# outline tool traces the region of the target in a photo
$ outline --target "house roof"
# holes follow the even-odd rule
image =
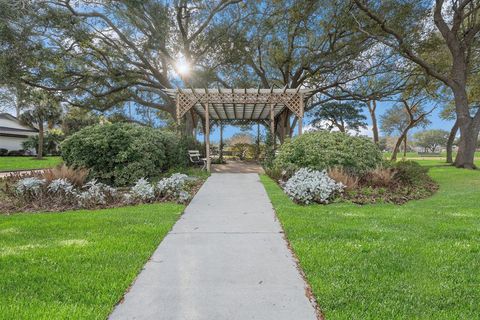
[[[4,119],[9,120],[13,122],[19,126],[19,127],[8,126],[4,122],[2,127],[0,124],[0,132],[5,133],[14,133],[12,132],[19,133],[35,133],[39,131],[35,128],[31,127],[22,123],[14,116],[8,113],[0,113],[0,119]]]

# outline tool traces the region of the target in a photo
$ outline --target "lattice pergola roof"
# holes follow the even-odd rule
[[[189,110],[193,110],[205,120],[205,111],[207,104],[209,113],[208,118],[212,120],[221,121],[233,120],[250,121],[258,121],[269,120],[271,116],[271,107],[275,118],[286,109],[290,109],[297,117],[302,117],[305,103],[313,95],[313,90],[305,89],[275,89],[167,89],[164,90],[170,97],[176,101],[178,119],[182,118]]]

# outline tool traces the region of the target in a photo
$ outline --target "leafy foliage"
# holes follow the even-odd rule
[[[306,168],[302,168],[295,173],[285,184],[284,189],[287,195],[293,200],[299,203],[306,204],[315,203],[328,203],[331,198],[337,193],[341,193],[343,191],[344,185],[336,182],[328,176],[325,170],[323,171],[317,171]]]
[[[83,129],[69,137],[61,145],[63,158],[68,166],[81,167],[90,169],[90,177],[114,185],[122,186],[132,184],[142,177],[153,178],[174,164],[178,165],[181,158],[186,158],[186,151],[182,155],[176,136],[169,132],[165,132],[148,127],[124,123],[91,126]]]
[[[155,196],[155,191],[153,186],[146,179],[142,178],[140,178],[131,189],[131,193],[130,193],[133,198],[145,201],[152,200]]]
[[[366,118],[362,113],[362,105],[358,103],[329,102],[331,103],[326,103],[312,110],[312,118],[311,124],[318,129],[326,129],[330,131],[335,128],[342,132],[346,132],[348,130],[358,131],[362,128],[366,127]]]
[[[65,170],[56,172],[56,176],[52,172],[20,173],[10,176],[1,181],[5,188],[0,196],[7,201],[0,202],[0,212],[37,211],[60,211],[68,209],[113,207],[134,204],[171,201],[179,203],[187,203],[202,184],[203,178],[192,177],[179,173],[175,173],[168,177],[162,178],[155,184],[142,177],[130,188],[115,188],[94,179],[80,185],[78,183],[85,174],[85,169],[69,169],[68,174],[64,174]]]
[[[88,126],[94,125],[100,123],[101,118],[88,109],[83,109],[76,107],[71,107],[67,112],[62,119],[62,128],[66,136],[68,136]]]
[[[294,167],[299,168],[306,167],[317,170],[323,170],[328,168],[337,166],[342,167],[347,171],[351,173],[364,173],[377,167],[382,162],[382,154],[376,145],[367,138],[351,136],[340,132],[332,132],[318,131],[320,132],[307,133],[282,145],[273,165],[283,168]]]
[[[409,161],[400,161],[394,164],[395,174],[394,176],[396,180],[408,185],[417,185],[422,183],[426,180],[430,180],[428,173],[428,167],[422,167],[418,162],[407,160]]]
[[[433,153],[437,151],[437,149],[442,147],[446,145],[449,136],[449,132],[444,130],[438,129],[431,129],[433,130],[428,130],[420,132],[415,133],[414,136],[415,141],[418,146],[422,147],[425,151],[429,150]]]
[[[385,133],[390,135],[395,134],[399,135],[409,126],[410,122],[409,116],[405,109],[404,105],[396,104],[382,114],[380,118],[381,124],[381,130]],[[424,128],[428,126],[431,122],[426,118],[425,118],[416,125],[416,126]],[[416,116],[420,115],[426,111],[423,107],[419,106],[419,107],[411,111]]]

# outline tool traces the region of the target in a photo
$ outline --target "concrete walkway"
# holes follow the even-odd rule
[[[237,160],[229,160],[224,164],[212,164],[212,172],[217,173],[264,173],[262,166],[257,163]]]
[[[186,209],[185,213],[162,242],[146,265],[123,300],[116,308],[109,319],[216,320],[243,320],[250,319],[295,320],[317,319],[314,308],[305,294],[305,284],[299,273],[276,220],[271,204],[257,174],[212,174]]]

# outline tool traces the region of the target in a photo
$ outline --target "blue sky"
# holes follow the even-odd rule
[[[427,129],[441,129],[449,131],[453,125],[453,121],[448,121],[444,120],[439,117],[440,110],[436,109],[429,118],[431,120],[431,124]],[[240,132],[239,127],[233,126],[224,126],[224,139],[227,139],[236,133]],[[391,102],[381,102],[377,104],[377,119],[380,119],[380,115],[384,113],[393,103]],[[218,142],[220,138],[219,130],[214,130],[210,136],[211,142]],[[364,113],[367,118],[368,125],[371,125],[370,117],[366,109]],[[308,125],[310,119],[304,119],[304,126]],[[199,135],[198,139],[203,142],[203,136]],[[411,133],[412,133],[418,130],[412,129]],[[256,131],[252,131],[252,134],[256,134]],[[256,130],[256,127],[253,128]]]

